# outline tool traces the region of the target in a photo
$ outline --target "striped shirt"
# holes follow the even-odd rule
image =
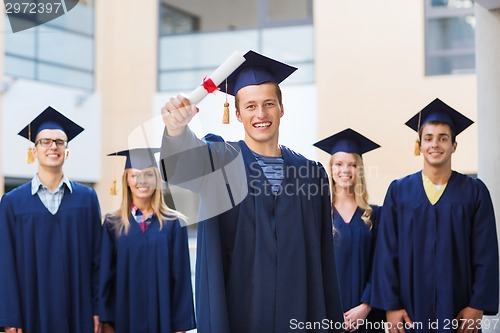
[[[271,186],[272,191],[275,195],[280,191],[282,182],[284,178],[284,161],[282,156],[276,157],[272,157],[260,155],[254,152],[252,152],[258,162]]]
[[[53,192],[47,187],[43,184],[37,174],[36,174],[31,182],[31,191],[32,195],[37,194],[43,204],[49,211],[52,215],[56,214],[61,203],[64,195],[64,185],[72,192],[71,184],[68,178],[63,175],[60,183],[54,192]]]
[[[147,230],[152,221],[152,216],[153,218],[154,213],[150,214],[149,216],[145,218],[145,217],[140,209],[132,203],[132,206],[131,213],[135,220],[137,222],[143,233]]]

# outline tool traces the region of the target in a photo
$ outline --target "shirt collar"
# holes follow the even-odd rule
[[[133,203],[131,205],[131,212],[134,217],[135,217],[138,215],[138,211],[141,215],[143,215],[142,211]],[[154,213],[152,213],[143,220],[147,220],[153,217]]]
[[[31,191],[32,195],[35,195],[41,187],[46,189],[46,187],[41,181],[37,173],[32,180],[31,183]],[[63,175],[63,176],[60,183],[57,188],[58,191],[63,185],[66,185],[70,192],[71,194],[72,192],[72,187],[71,183],[67,177]]]

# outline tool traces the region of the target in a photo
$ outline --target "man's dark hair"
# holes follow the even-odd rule
[[[422,140],[422,132],[425,125],[429,124],[434,125],[438,125],[443,124],[441,125],[446,125],[450,128],[451,138],[452,144],[454,144],[456,140],[456,133],[453,127],[448,123],[440,121],[429,121],[420,127],[419,132],[419,137],[420,143]]]

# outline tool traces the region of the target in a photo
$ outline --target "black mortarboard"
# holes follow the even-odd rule
[[[220,90],[234,96],[240,88],[250,85],[256,85],[268,82],[280,83],[295,71],[297,68],[288,65],[262,55],[253,51],[248,51],[244,56],[246,61],[237,68],[227,79],[227,90],[226,87],[226,81],[225,81],[219,85]]]
[[[35,143],[35,139],[39,132],[45,129],[57,129],[61,130],[65,133],[67,137],[69,142],[84,130],[83,128],[50,106],[49,106],[17,134],[24,137],[34,143]]]
[[[125,169],[131,168],[138,169],[144,169],[150,167],[157,167],[157,163],[154,154],[159,152],[161,148],[135,148],[133,149],[125,150],[109,154],[107,156],[125,156],[126,158]]]
[[[344,130],[322,140],[315,143],[314,146],[315,146],[332,155],[338,152],[355,153],[361,156],[363,154],[370,151],[380,147],[381,146],[372,141],[359,133],[355,131],[350,128]]]
[[[450,125],[454,129],[456,136],[468,127],[474,122],[457,111],[442,101],[438,97],[429,104],[405,123],[409,127],[418,132],[425,123],[432,121],[442,122]]]

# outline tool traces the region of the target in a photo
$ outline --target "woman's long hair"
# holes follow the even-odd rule
[[[168,207],[165,202],[161,185],[162,180],[159,171],[155,166],[153,168],[156,180],[156,188],[151,199],[151,206],[160,223],[160,231],[165,222],[180,219],[186,221],[187,217],[181,213]],[[129,217],[131,213],[132,201],[132,194],[127,180],[128,170],[130,169],[125,169],[122,176],[122,200],[120,209],[114,212],[110,220],[112,221],[118,234],[122,233],[127,234],[130,227]]]
[[[354,153],[350,153],[355,157],[356,163],[357,174],[356,181],[354,187],[355,200],[358,207],[364,210],[362,217],[362,219],[367,226],[371,229],[373,224],[371,220],[372,209],[368,202],[368,194],[364,172],[364,167],[363,160],[360,155]],[[336,192],[335,183],[333,177],[332,167],[334,160],[332,155],[329,162],[330,170],[330,183],[331,193],[332,209],[334,209],[335,197]]]

